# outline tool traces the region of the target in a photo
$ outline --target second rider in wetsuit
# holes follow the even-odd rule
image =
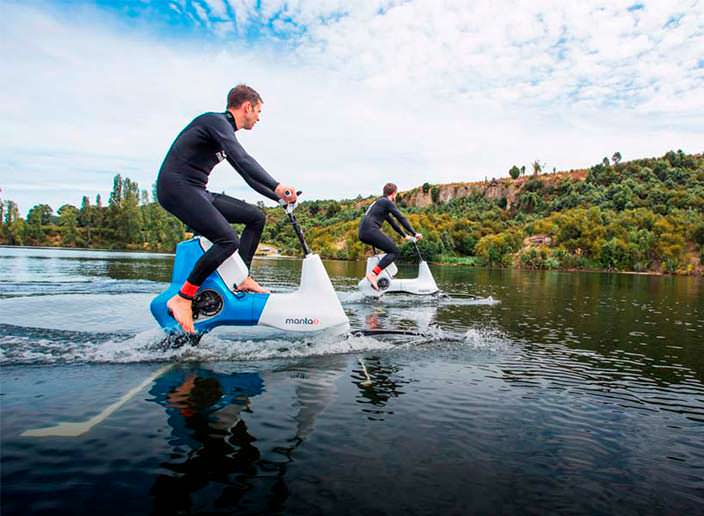
[[[366,211],[360,222],[358,233],[360,241],[382,250],[386,253],[374,269],[367,274],[367,278],[374,289],[378,289],[377,281],[380,273],[400,256],[400,250],[391,238],[384,234],[380,229],[384,222],[388,222],[395,231],[403,237],[409,240],[414,238],[418,240],[422,238],[421,234],[416,232],[409,222],[400,212],[395,204],[397,193],[397,186],[392,183],[387,183],[383,189],[383,196],[376,200]],[[411,234],[407,236],[396,222],[394,218]]]
[[[192,314],[192,301],[199,287],[222,263],[239,249],[240,256],[249,269],[265,223],[264,213],[257,207],[223,194],[210,193],[206,188],[210,171],[225,158],[254,190],[275,201],[281,199],[290,204],[297,199],[295,187],[283,185],[271,177],[241,146],[234,135],[238,129],[252,129],[259,119],[263,100],[255,90],[245,85],[239,85],[229,91],[225,113],[206,113],[195,118],[177,137],[167,154],[161,167],[157,181],[157,197],[162,206],[196,232],[211,241],[213,245],[199,259],[179,292],[166,303],[175,318],[186,332],[195,333]],[[236,286],[243,291],[266,292],[250,276]],[[230,223],[245,223],[245,228],[240,241]]]

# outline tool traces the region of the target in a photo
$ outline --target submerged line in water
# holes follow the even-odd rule
[[[86,433],[115,412],[123,405],[157,378],[163,374],[175,364],[170,364],[162,367],[153,373],[141,383],[126,393],[118,400],[107,407],[100,413],[86,421],[82,422],[62,422],[53,426],[27,430],[19,435],[30,437],[48,437],[52,436],[61,437],[77,437]]]
[[[366,380],[360,383],[363,385],[371,385],[372,383],[371,377],[369,375],[365,364],[362,358],[359,358],[358,361],[362,367]]]

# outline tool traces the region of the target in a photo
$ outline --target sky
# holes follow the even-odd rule
[[[47,203],[55,210],[66,202],[79,206],[83,195],[108,197],[115,173],[134,180],[150,192],[170,142],[191,119],[206,111],[224,111],[227,90],[242,81],[254,87],[264,99],[262,121],[251,131],[237,131],[239,141],[277,180],[297,186],[307,199],[348,198],[379,193],[385,181],[394,181],[402,190],[420,185],[506,176],[510,167],[540,161],[547,170],[588,167],[619,150],[624,160],[661,155],[671,149],[704,152],[704,0],[637,1],[481,0],[248,0],[0,1],[0,199],[17,201],[23,214],[36,203]],[[225,161],[212,172],[209,188],[251,201],[261,200]]]

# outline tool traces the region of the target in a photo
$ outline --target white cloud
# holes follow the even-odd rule
[[[219,19],[224,19],[229,17],[227,2],[224,0],[203,0],[203,2],[208,8],[212,17]]]
[[[627,158],[660,154],[672,147],[700,152],[704,133],[704,71],[698,67],[704,46],[704,16],[700,2],[647,3],[644,9],[628,13],[629,2],[562,3],[546,1],[504,3],[447,1],[385,2],[297,1],[251,2],[202,1],[189,3],[215,34],[225,38],[218,44],[156,38],[118,25],[96,10],[68,20],[34,8],[8,4],[0,24],[0,58],[5,79],[0,97],[0,187],[5,197],[19,201],[23,210],[47,198],[47,185],[56,189],[54,207],[65,201],[79,203],[81,194],[110,189],[113,172],[129,176],[149,190],[171,140],[192,117],[205,110],[222,110],[227,89],[244,80],[261,91],[266,103],[262,122],[255,131],[237,135],[244,145],[277,178],[298,184],[311,197],[348,197],[376,192],[387,179],[407,188],[425,182],[471,180],[504,175],[512,164],[528,164],[536,158],[558,168],[584,167],[618,150]],[[271,21],[278,31],[293,31],[284,50],[273,51],[264,42],[245,52],[234,37],[253,25],[264,27]],[[226,164],[213,173],[211,186],[251,200],[259,199]],[[677,24],[666,24],[674,13],[685,13]],[[188,7],[171,2],[174,10]]]

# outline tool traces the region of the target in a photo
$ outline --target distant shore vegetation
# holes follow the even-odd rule
[[[398,203],[414,225],[425,237],[419,246],[428,260],[462,265],[567,270],[604,270],[702,275],[704,259],[704,155],[671,151],[661,157],[622,162],[619,152],[586,170],[546,174],[537,160],[530,165],[531,174],[526,176],[526,166],[512,166],[503,178],[480,182],[445,185],[427,183],[399,196]],[[80,208],[66,203],[55,210],[47,204],[36,204],[21,218],[19,208],[11,199],[0,202],[0,243],[6,245],[49,246],[160,251],[173,251],[176,244],[187,236],[188,228],[162,208],[146,190],[141,190],[136,182],[117,175],[108,200],[84,196]],[[352,199],[304,201],[296,212],[310,246],[324,258],[358,260],[371,251],[357,240],[357,223],[374,197]],[[297,240],[281,208],[264,208],[268,221],[262,241],[286,255],[300,254]],[[403,258],[413,260],[416,254],[409,245],[402,246]]]

